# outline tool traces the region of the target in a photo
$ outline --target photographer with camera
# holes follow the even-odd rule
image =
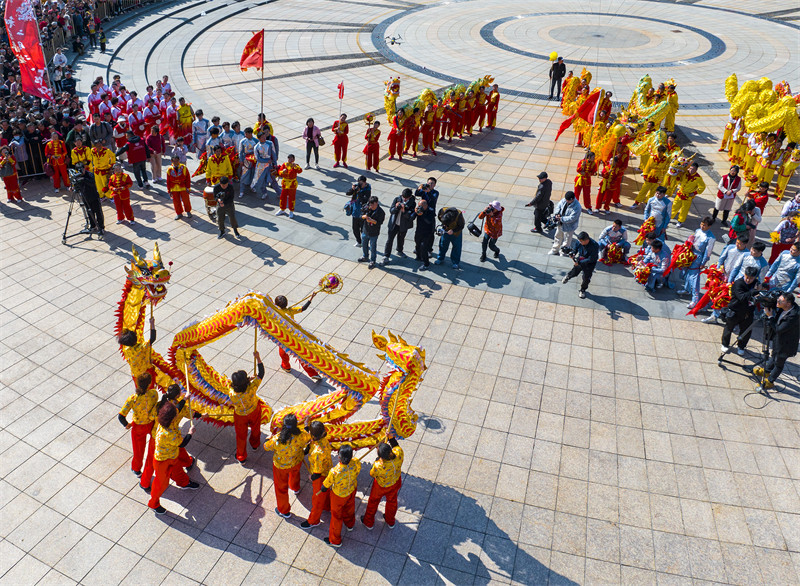
[[[758,271],[756,267],[750,266],[745,269],[744,276],[734,281],[731,287],[731,298],[726,309],[721,312],[725,318],[725,326],[723,330],[721,341],[722,345],[721,350],[724,354],[729,350],[732,332],[738,327],[740,336],[737,340],[738,354],[744,356],[747,344],[751,336],[751,332],[747,331],[753,322],[755,307],[754,297],[759,290],[758,278]]]
[[[534,227],[530,232],[543,234],[542,223],[546,221],[551,199],[552,187],[552,181],[548,179],[548,174],[542,171],[538,176],[539,182],[535,196],[525,207],[534,206]]]
[[[436,215],[433,208],[429,206],[428,200],[423,199],[418,201],[415,211],[416,219],[415,244],[415,253],[416,259],[424,263],[420,270],[427,270],[430,265],[429,260],[435,233]]]
[[[462,245],[462,232],[466,224],[462,212],[454,207],[445,207],[438,211],[438,218],[441,224],[437,231],[440,237],[438,257],[433,264],[441,265],[451,244],[452,244],[451,260],[453,268],[458,270],[460,261]]]
[[[89,221],[90,230],[98,235],[98,239],[102,240],[104,237],[104,217],[100,201],[100,197],[96,185],[94,175],[82,162],[78,162],[69,172],[71,181],[71,185],[70,189],[77,195],[82,198]]]
[[[557,223],[552,250],[547,254],[559,256],[564,247],[569,248],[572,244],[573,235],[578,226],[582,208],[577,200],[573,191],[567,191],[562,199],[555,208],[553,218]]]
[[[764,311],[767,316],[767,329],[772,331],[772,354],[764,367],[754,367],[753,374],[764,377],[761,384],[763,389],[769,389],[773,387],[775,382],[782,371],[787,359],[796,355],[800,341],[800,309],[795,301],[795,296],[791,293],[785,292],[778,297],[775,308],[765,306]]]
[[[584,231],[579,234],[577,242],[573,244],[571,248],[568,246],[563,246],[561,250],[563,255],[572,258],[574,265],[572,269],[562,278],[562,283],[566,284],[571,278],[576,277],[579,273],[583,273],[582,280],[579,290],[579,298],[584,299],[593,273],[597,263],[599,255],[599,248],[598,243],[591,239],[588,233]]]
[[[380,233],[380,227],[385,218],[385,213],[379,204],[378,196],[370,196],[366,206],[363,207],[360,213],[363,221],[361,238],[363,255],[357,262],[365,262],[369,261],[369,269],[374,268],[377,254],[377,240]]]
[[[436,178],[432,177],[429,177],[426,183],[419,186],[413,196],[418,200],[423,199],[428,202],[428,206],[435,214],[439,194],[438,190],[435,189],[437,182]]]
[[[350,189],[347,190],[346,195],[352,197],[346,206],[350,206],[350,214],[352,217],[352,228],[356,241],[355,246],[360,247],[362,243],[361,237],[363,225],[362,214],[362,209],[368,202],[371,196],[371,187],[367,180],[363,175],[358,178],[357,183],[353,184]]]
[[[488,248],[494,252],[494,258],[499,258],[500,250],[496,245],[497,241],[502,234],[502,217],[504,209],[499,201],[493,201],[488,205],[486,209],[479,214],[478,218],[484,220],[484,232],[482,242],[482,253],[479,261],[484,263],[487,259],[486,253]]]
[[[390,216],[388,224],[388,231],[387,240],[384,251],[383,265],[388,264],[390,257],[395,237],[397,238],[397,255],[402,258],[406,256],[403,250],[406,233],[413,226],[413,222],[415,218],[415,201],[410,188],[405,188],[400,196],[396,197],[393,201],[390,207]]]

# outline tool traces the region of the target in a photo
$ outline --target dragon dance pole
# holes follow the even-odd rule
[[[184,348],[183,352],[184,360],[184,366],[186,381],[186,388],[187,396],[189,393],[189,382],[188,363],[186,355],[186,351]]]
[[[148,361],[150,366],[152,367],[152,343],[150,343],[149,346],[149,352]],[[150,319],[152,323],[153,317],[153,302],[151,298],[150,303]],[[155,380],[152,382],[155,383]]]
[[[258,330],[257,326],[255,327],[254,328],[254,377],[257,373],[257,360],[255,356],[257,352]]]

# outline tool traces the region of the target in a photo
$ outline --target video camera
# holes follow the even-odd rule
[[[561,223],[560,217],[551,214],[545,221],[543,227],[545,231],[551,231],[556,229]]]
[[[773,310],[776,309],[778,298],[784,293],[779,289],[771,289],[773,290],[764,291],[753,297],[753,300],[758,303],[764,308]]]
[[[562,246],[560,250],[562,254],[569,257],[574,261],[576,261],[577,252],[575,250],[568,246]]]
[[[73,168],[68,169],[68,172],[71,185],[75,191],[81,195],[83,195],[83,189],[86,179],[84,172],[84,166],[80,163]]]

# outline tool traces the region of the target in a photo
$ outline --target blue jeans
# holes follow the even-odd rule
[[[441,236],[439,246],[439,252],[437,260],[442,263],[452,242],[452,249],[450,257],[453,264],[459,264],[460,262],[462,245],[462,234],[452,235],[446,233]]]
[[[374,263],[376,261],[377,251],[377,244],[378,236],[369,236],[363,231],[361,235],[362,245],[363,257],[368,258],[370,262]]]
[[[662,271],[658,271],[652,270],[647,282],[645,286],[649,289],[654,289],[655,285],[660,282],[660,283],[664,284],[665,282]]]

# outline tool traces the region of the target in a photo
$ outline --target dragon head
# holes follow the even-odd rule
[[[385,82],[386,90],[386,94],[389,95],[398,96],[400,91],[400,80],[399,76],[391,79]]]
[[[128,279],[134,286],[140,288],[144,291],[145,297],[155,305],[167,295],[166,283],[170,280],[170,272],[163,264],[157,242],[154,247],[152,262],[140,257],[134,245],[133,248],[133,257],[130,268],[126,267]]]
[[[381,401],[381,415],[388,426],[386,430],[387,437],[408,438],[414,433],[418,417],[411,407],[413,396],[422,379],[422,374],[426,368],[425,361],[425,352],[420,348],[409,344],[400,337],[388,332],[388,339],[372,332],[373,345],[382,352],[379,357],[386,360],[394,369],[383,381]]]

